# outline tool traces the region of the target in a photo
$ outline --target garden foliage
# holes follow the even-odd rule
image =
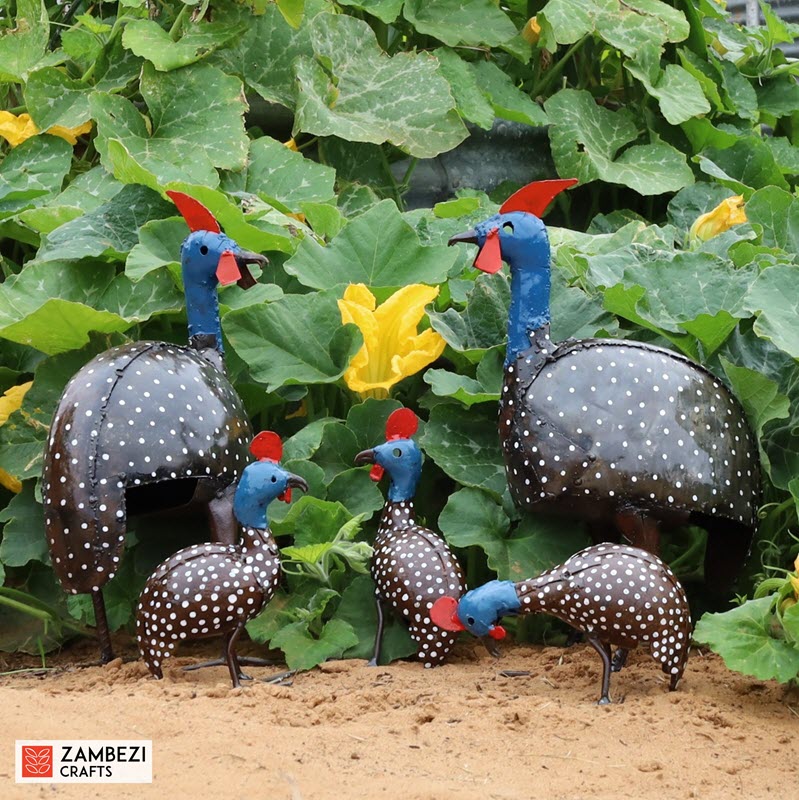
[[[147,3],[141,0],[86,6],[71,19],[51,0],[0,2],[0,135],[5,139],[0,162],[0,423],[0,650],[46,651],[94,620],[84,597],[65,598],[49,568],[41,510],[42,452],[52,412],[67,379],[94,354],[117,342],[146,338],[187,339],[178,254],[186,228],[164,191],[177,188],[201,200],[242,247],[270,255],[257,288],[220,290],[228,368],[257,429],[276,429],[285,439],[284,464],[309,482],[309,495],[271,508],[287,571],[286,586],[249,630],[254,639],[282,649],[291,667],[307,668],[331,656],[366,656],[374,628],[373,590],[365,570],[384,493],[351,463],[356,452],[381,442],[386,418],[402,402],[422,416],[419,440],[427,458],[417,504],[421,521],[439,529],[462,556],[472,586],[492,576],[519,580],[549,566],[587,543],[580,525],[518,514],[509,501],[495,427],[509,293],[507,275],[476,275],[468,252],[445,247],[448,238],[494,212],[510,186],[489,195],[466,188],[434,208],[406,210],[403,202],[417,162],[457,147],[473,126],[490,130],[496,119],[547,127],[554,175],[579,178],[581,186],[560,201],[550,230],[554,256],[552,307],[554,337],[608,335],[662,343],[711,367],[742,399],[759,439],[767,479],[762,530],[749,577],[793,558],[799,486],[799,200],[794,191],[799,168],[799,67],[777,49],[798,33],[763,4],[764,27],[743,29],[714,0],[556,0],[497,4],[489,0],[283,0]],[[402,323],[414,334],[420,316],[430,368],[409,347],[387,387],[365,388],[361,347],[392,362],[360,319],[385,319],[388,298],[413,283],[434,286],[428,311]],[[150,519],[131,523],[126,561],[105,592],[113,629],[129,626],[138,591],[155,563],[197,535]],[[733,195],[741,196],[745,220],[709,236],[689,233],[695,220]],[[279,114],[257,118],[247,110],[266,101],[290,116],[294,130],[280,133]],[[387,658],[411,653],[410,639],[397,626],[388,633]],[[342,323],[344,292],[353,283],[362,309]],[[692,576],[702,559],[676,558],[684,575]],[[703,639],[723,650],[719,636]]]

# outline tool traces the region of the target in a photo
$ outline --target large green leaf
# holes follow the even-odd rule
[[[335,171],[329,167],[321,165],[289,149],[279,142],[267,136],[263,136],[251,142],[246,172],[240,174],[244,181],[243,188],[248,192],[260,194],[266,200],[274,199],[295,211],[299,209],[302,202],[321,202],[330,201],[334,196]]]
[[[491,104],[483,91],[478,84],[476,76],[471,65],[465,61],[453,50],[446,48],[440,48],[434,51],[439,63],[441,73],[449,83],[459,112],[466,119],[485,129],[491,129],[494,118],[494,111]]]
[[[693,174],[683,154],[663,141],[653,144],[637,144],[624,148],[638,138],[638,130],[631,113],[625,109],[614,112],[598,106],[590,92],[565,88],[547,100],[544,107],[551,122],[550,133],[552,153],[560,175],[577,178],[583,183],[599,180],[628,186],[643,195],[654,195],[676,191],[694,182]]]
[[[336,135],[351,141],[382,143],[388,141],[416,157],[432,157],[453,148],[466,137],[467,131],[458,114],[448,84],[438,71],[438,62],[433,56],[423,53],[401,53],[389,58],[381,50],[370,27],[366,23],[346,15],[330,16],[322,14],[309,23],[315,58],[299,57],[295,66],[299,89],[295,130],[322,136]]]
[[[92,117],[97,121],[98,131],[95,144],[107,169],[124,182],[134,182],[131,176],[121,174],[109,148],[109,142],[118,141],[134,161],[163,184],[179,181],[215,186],[219,180],[214,168],[239,169],[245,165],[248,142],[242,116],[246,108],[239,80],[206,63],[199,63],[166,73],[157,72],[149,63],[143,67],[140,88],[149,113],[150,125],[130,101],[110,94],[94,93],[91,98]]]
[[[479,362],[490,348],[502,345],[506,341],[507,320],[510,297],[508,282],[504,274],[498,273],[494,275],[482,274],[477,278],[471,291],[468,293],[466,306],[461,312],[451,308],[443,312],[432,311],[428,312],[432,327],[441,335],[452,348],[462,353],[473,362]]]
[[[11,150],[0,164],[0,219],[12,216],[40,202],[59,191],[71,164],[72,149],[66,141],[54,136],[44,135],[31,138]]]
[[[21,492],[13,498],[7,507],[0,512],[0,523],[4,523],[2,530],[2,542],[0,542],[0,562],[10,567],[25,566],[31,559],[49,564],[49,558],[44,526],[44,516],[42,506],[34,497],[34,481],[26,481]]]
[[[16,0],[16,25],[14,29],[5,29],[0,37],[0,82],[24,82],[28,72],[37,64],[44,55],[48,40],[50,24],[44,0]]]
[[[225,318],[225,331],[234,349],[248,364],[253,378],[267,385],[269,391],[273,391],[281,386],[302,383],[330,383],[341,377],[350,360],[362,345],[363,341],[360,331],[353,325],[342,326],[335,292],[319,292],[306,295],[287,295],[278,301],[264,306],[252,307],[230,312]]]
[[[218,66],[226,73],[238,75],[246,85],[255,91],[263,98],[294,109],[296,91],[293,68],[294,60],[301,55],[311,56],[313,52],[310,41],[309,26],[306,22],[295,30],[285,20],[275,4],[268,3],[263,14],[254,16],[243,10],[238,10],[223,17],[227,22],[229,17],[234,20],[245,19],[247,27],[246,32],[230,45],[215,52],[208,60]]]
[[[503,354],[498,348],[487,352],[478,365],[475,378],[442,369],[428,369],[424,376],[425,382],[429,384],[434,394],[445,397],[452,397],[468,407],[477,403],[490,402],[498,403],[504,371],[503,366]]]
[[[444,281],[456,257],[456,252],[443,246],[422,246],[414,230],[402,217],[393,201],[385,200],[352,221],[325,247],[309,236],[305,238],[294,255],[285,265],[286,271],[308,287],[323,289],[354,283],[361,283],[374,287],[400,286],[413,283],[436,284]]]
[[[154,270],[167,266],[180,267],[180,247],[187,234],[186,224],[183,220],[169,219],[158,219],[149,221],[139,229],[139,242],[132,247],[126,260],[125,271],[129,278],[135,281],[140,279]]]
[[[200,22],[189,27],[177,41],[173,40],[164,28],[154,20],[131,20],[125,27],[122,38],[123,45],[137,55],[146,59],[159,71],[171,71],[195,62],[199,60],[244,32],[247,26],[243,23],[231,24],[212,22]]]
[[[405,0],[339,0],[340,5],[353,7],[365,11],[386,23],[394,22],[398,17],[403,4]]]
[[[358,450],[369,449],[383,442],[385,438],[385,428],[388,417],[397,409],[401,407],[401,403],[392,399],[382,399],[368,398],[364,402],[353,405],[348,412],[346,423],[347,427],[355,436]]]
[[[419,33],[430,35],[451,46],[462,45],[481,45],[496,46],[504,43],[517,34],[517,28],[493,0],[406,0],[403,11],[403,15]]]
[[[496,571],[499,579],[518,581],[534,576],[564,560],[590,542],[580,525],[564,525],[562,519],[555,520],[537,515],[527,515],[511,536],[510,521],[501,506],[486,492],[472,488],[465,488],[451,495],[439,518],[439,526],[449,544],[455,547],[479,546],[486,553],[489,566]]]
[[[285,654],[287,666],[293,670],[308,670],[329,659],[341,657],[344,652],[358,643],[358,636],[350,624],[341,619],[333,619],[325,624],[318,639],[311,634],[305,622],[292,623],[282,628],[271,638],[270,645],[281,649]]]
[[[507,491],[504,464],[501,453],[497,431],[496,412],[494,408],[484,410],[483,406],[476,406],[469,409],[454,404],[444,403],[433,408],[424,432],[418,441],[424,450],[446,474],[465,486],[483,488],[499,497]]]
[[[109,200],[92,211],[57,228],[46,236],[37,255],[37,262],[72,259],[106,255],[116,259],[128,253],[138,240],[138,229],[149,221],[173,214],[175,208],[147,187],[131,185],[126,187]]]
[[[753,329],[760,336],[773,342],[781,349],[793,357],[799,359],[799,330],[797,326],[799,311],[799,293],[796,288],[799,284],[799,265],[776,265],[763,271],[754,283],[746,300],[746,308],[758,316]]]
[[[88,87],[79,81],[72,80],[60,70],[54,67],[46,67],[31,73],[28,78],[24,93],[26,105],[39,130],[46,130],[55,125],[67,127],[77,127],[91,118]]]
[[[770,247],[778,247],[793,255],[795,260],[799,255],[799,200],[787,191],[770,185],[753,193],[746,204],[746,214],[749,222],[762,226],[763,243]]]
[[[754,136],[740,137],[732,146],[724,148],[714,147],[705,148],[695,159],[698,163],[701,170],[735,191],[750,196],[752,190],[774,185],[787,190],[789,186],[776,163],[772,151],[761,138]]]
[[[546,125],[548,121],[547,116],[542,108],[514,84],[509,75],[493,62],[485,61],[479,61],[470,65],[474,73],[476,82],[490,103],[496,116],[501,118],[534,126]]]
[[[763,680],[775,679],[784,683],[795,678],[799,673],[799,648],[772,635],[770,608],[774,599],[770,596],[755,600],[751,600],[729,611],[715,614],[706,614],[698,621],[692,637],[699,643],[707,645],[722,657],[729,668]]]
[[[682,12],[659,0],[634,0],[628,3],[617,0],[549,0],[540,13],[552,29],[557,43],[570,44],[595,31],[608,43],[630,57],[634,57],[642,47],[685,40],[689,33],[689,25]]]

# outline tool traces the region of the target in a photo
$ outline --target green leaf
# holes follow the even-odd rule
[[[787,190],[789,187],[774,159],[772,151],[759,137],[749,136],[738,140],[731,146],[723,149],[715,147],[707,147],[695,158],[701,170],[735,191],[746,196],[751,195],[751,189],[757,189],[772,185]]]
[[[292,28],[298,28],[302,21],[304,13],[305,0],[275,0],[276,4],[282,15]]]
[[[2,530],[2,542],[0,542],[0,561],[8,567],[22,567],[32,560],[49,564],[49,556],[44,527],[44,516],[42,506],[34,497],[34,481],[26,481],[21,492],[13,497],[10,503],[0,513],[0,523],[4,523]]]
[[[659,65],[660,57],[659,48],[653,47],[640,50],[637,60],[628,60],[624,67],[635,77],[642,82],[648,93],[657,98],[662,114],[670,124],[677,125],[693,117],[711,112],[710,105],[703,92],[701,83],[680,65],[668,64],[662,72]]]
[[[443,246],[426,247],[421,244],[416,233],[402,217],[393,201],[385,200],[350,222],[329,245],[323,246],[311,237],[305,237],[295,254],[283,268],[305,285],[317,289],[326,289],[350,283],[362,283],[372,287],[391,287],[417,283],[436,284],[444,281],[456,257],[456,252]]]
[[[751,600],[738,607],[726,612],[713,614],[707,613],[698,621],[692,638],[699,643],[707,645],[722,657],[726,665],[731,669],[764,680],[775,679],[781,682],[787,682],[799,675],[799,648],[771,635],[771,613],[772,597],[766,597],[756,600]]]
[[[354,434],[341,422],[333,422],[324,428],[320,444],[313,456],[314,461],[325,470],[325,483],[330,482],[338,474],[353,467],[353,462],[358,449]]]
[[[133,246],[128,255],[125,266],[125,273],[133,281],[139,280],[154,270],[164,267],[178,268],[180,264],[180,247],[187,234],[186,224],[183,220],[167,219],[159,219],[148,222],[139,229],[139,242]]]
[[[384,506],[384,497],[375,483],[371,480],[367,471],[359,468],[352,468],[340,472],[329,482],[327,496],[328,500],[340,502],[354,515],[365,514],[369,517]]]
[[[799,201],[791,194],[775,186],[767,186],[755,192],[746,203],[746,212],[749,222],[763,226],[763,243],[770,247],[777,247],[793,254],[799,253]]]
[[[449,83],[459,112],[464,118],[487,130],[491,128],[494,120],[494,110],[483,91],[478,84],[476,76],[471,66],[457,55],[454,51],[447,48],[439,48],[433,52],[438,59],[440,72]]]
[[[419,33],[430,35],[451,46],[462,45],[481,45],[496,46],[504,43],[517,34],[517,28],[493,0],[406,0],[403,11],[403,15]]]
[[[386,23],[393,23],[398,17],[403,4],[404,0],[339,0],[339,5],[353,7],[366,12],[376,17]]]
[[[274,199],[294,210],[298,210],[300,203],[311,201],[326,202],[334,197],[335,170],[314,162],[291,150],[270,137],[264,136],[250,143],[245,186],[247,192],[256,193],[266,200]]]
[[[563,520],[551,520],[539,515],[526,516],[516,530],[509,537],[510,521],[500,505],[487,493],[478,489],[466,488],[451,495],[439,518],[439,526],[449,544],[455,547],[478,546],[487,554],[489,567],[496,571],[499,579],[518,581],[534,576],[562,561],[590,542],[579,524],[564,531]]]
[[[0,82],[24,82],[28,73],[43,57],[47,46],[50,26],[47,10],[43,0],[16,0],[16,26],[10,31],[7,27],[0,38]]]
[[[281,649],[285,654],[287,666],[292,670],[308,670],[332,658],[340,658],[345,650],[358,644],[358,637],[351,625],[340,619],[332,619],[323,628],[320,636],[316,639],[311,635],[305,622],[293,623],[284,627],[272,637],[270,645]]]
[[[434,394],[446,397],[452,397],[468,407],[476,403],[491,402],[496,403],[499,399],[504,372],[503,355],[498,348],[487,352],[478,365],[475,379],[441,369],[428,369],[424,376],[425,382],[429,384]]]
[[[30,138],[10,151],[0,164],[0,219],[10,217],[60,191],[62,183],[71,166],[72,148],[67,142],[57,137],[46,135]]]
[[[377,627],[377,615],[375,603],[375,587],[370,577],[362,575],[354,578],[343,593],[334,618],[342,620],[351,625],[358,638],[358,643],[342,654],[344,658],[368,659],[372,657]],[[384,620],[384,629],[382,642],[380,663],[385,664],[416,654],[416,646],[411,639],[406,626],[393,615],[385,615]]]
[[[316,59],[301,56],[295,63],[299,92],[294,129],[320,136],[338,136],[353,141],[377,143],[390,142],[411,155],[422,158],[431,158],[456,146],[466,137],[467,131],[458,114],[448,84],[438,71],[438,62],[433,56],[423,53],[403,53],[388,58],[377,44],[374,34],[366,23],[345,15],[318,15],[309,25]]]
[[[480,202],[478,198],[465,196],[453,200],[436,203],[433,209],[435,216],[444,219],[457,218],[476,211],[480,206]]]
[[[272,526],[275,536],[293,535],[295,547],[301,547],[332,542],[342,527],[354,517],[341,502],[331,502],[304,494],[299,500],[292,504],[289,513],[281,523],[274,522]]]
[[[599,298],[590,295],[578,288],[568,286],[562,271],[553,268],[550,300],[552,321],[551,326],[551,335],[554,341],[560,342],[572,338],[577,339],[595,337],[601,332],[614,333],[618,328],[618,323],[612,315],[606,312]]]
[[[138,241],[138,229],[148,221],[173,214],[174,207],[148,188],[141,186],[127,186],[111,199],[94,210],[57,228],[46,236],[37,255],[37,263],[56,260],[75,259],[106,255],[117,258],[126,255]]]
[[[548,124],[548,117],[542,108],[514,84],[509,75],[493,62],[485,61],[479,61],[470,65],[474,72],[477,84],[491,103],[495,115],[501,118],[533,126],[539,126]]]
[[[426,452],[446,474],[465,486],[486,489],[499,497],[507,491],[504,464],[501,453],[497,431],[496,412],[495,408],[485,410],[480,405],[468,409],[458,405],[446,403],[434,407],[419,443]]]
[[[180,180],[214,186],[219,182],[214,167],[237,170],[245,165],[248,143],[242,120],[246,105],[242,95],[240,82],[206,63],[200,63],[167,73],[159,73],[149,63],[143,67],[140,89],[148,108],[152,131],[135,106],[125,98],[95,92],[90,100],[93,119],[97,120],[98,132],[95,143],[104,166],[125,182],[131,182],[131,177],[119,174],[119,150],[116,165],[108,144],[115,139],[139,166],[153,175],[162,184]]]
[[[799,85],[793,77],[784,76],[784,77],[768,80],[761,79],[756,87],[757,100],[760,111],[771,114],[777,118],[788,116],[799,109]]]
[[[448,309],[443,312],[429,311],[428,315],[432,326],[452,348],[462,353],[473,363],[480,361],[488,349],[503,345],[506,339],[507,322],[510,294],[507,279],[502,273],[493,275],[481,274],[476,280],[472,289],[468,294],[466,306],[463,311]]]
[[[346,423],[348,429],[354,434],[358,451],[368,449],[382,443],[385,439],[385,428],[387,420],[391,413],[403,405],[394,399],[382,399],[368,398],[364,402],[353,405],[348,412]]]
[[[303,55],[309,56],[313,54],[309,32],[310,26],[307,22],[295,30],[286,22],[276,5],[269,3],[262,14],[254,16],[242,9],[235,18],[245,20],[247,27],[246,32],[229,46],[216,51],[208,60],[222,69],[225,73],[238,75],[244,83],[266,100],[294,109],[296,92],[293,66],[296,58]]]
[[[284,442],[283,455],[283,461],[296,460],[306,460],[311,458],[318,449],[321,443],[325,427],[330,424],[339,421],[334,418],[330,417],[316,420],[307,424],[291,437]]]
[[[24,92],[25,102],[33,120],[39,129],[45,131],[55,125],[67,127],[77,127],[91,118],[88,87],[79,81],[72,80],[59,69],[52,67],[46,67],[30,73]]]
[[[799,265],[776,265],[761,272],[751,289],[746,301],[746,309],[758,316],[753,327],[758,336],[769,340],[794,358],[799,358],[799,331],[796,322],[799,311],[799,293],[795,290],[799,283]]]
[[[225,318],[225,332],[238,355],[249,365],[252,377],[267,386],[269,392],[282,386],[303,383],[332,383],[342,376],[351,359],[363,344],[362,335],[355,325],[342,326],[335,292],[319,292],[306,295],[287,295],[275,302],[263,307],[250,307],[229,313]]]
[[[693,174],[681,153],[666,143],[632,145],[621,151],[624,147],[637,139],[638,131],[631,113],[625,109],[615,112],[599,107],[588,91],[565,89],[545,101],[545,109],[551,122],[550,137],[553,155],[559,174],[578,178],[582,184],[600,180],[628,186],[643,195],[654,195],[676,191],[693,182]]]
[[[244,24],[230,24],[214,22],[201,22],[190,26],[178,41],[174,41],[167,32],[156,21],[140,19],[131,21],[126,24],[122,38],[123,45],[137,55],[150,61],[158,71],[170,71],[194,63],[241,34],[246,29]]]

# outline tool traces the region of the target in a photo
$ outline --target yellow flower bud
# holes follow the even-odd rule
[[[284,142],[284,146],[288,149],[294,152],[299,152],[299,149],[294,138],[290,138],[288,141]]]
[[[692,242],[705,241],[727,230],[734,225],[747,222],[743,196],[738,195],[726,199],[711,211],[698,217],[691,227],[689,237]]]
[[[537,21],[537,17],[531,17],[527,22],[522,30],[521,35],[526,41],[532,45],[534,45],[538,42],[541,32],[541,28]]]
[[[24,113],[17,116],[7,111],[0,111],[0,135],[7,140],[12,147],[16,147],[26,140],[41,133],[28,113]],[[47,129],[46,133],[60,137],[74,146],[77,142],[77,136],[90,132],[92,128],[92,121],[87,121],[79,126],[72,128],[57,125]]]
[[[0,398],[0,426],[6,423],[11,414],[20,408],[25,395],[32,385],[32,381],[27,383],[11,387]],[[22,485],[19,479],[0,468],[0,484],[15,493],[19,493],[22,489]]]

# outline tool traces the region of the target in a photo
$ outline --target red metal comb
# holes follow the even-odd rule
[[[263,431],[255,436],[250,446],[250,452],[259,460],[268,460],[276,463],[279,462],[282,456],[283,445],[279,435],[271,431]]]
[[[189,227],[191,231],[208,231],[220,234],[221,229],[213,214],[201,203],[185,193],[170,190],[165,192],[175,204]]]
[[[430,609],[430,618],[435,625],[445,630],[454,631],[458,631],[465,630],[465,626],[461,622],[457,614],[458,606],[458,602],[454,597],[445,596],[438,599]]]
[[[386,439],[389,440],[405,438],[409,438],[415,434],[418,429],[418,419],[414,412],[407,408],[401,408],[394,411],[389,417],[386,424]]]
[[[530,213],[540,218],[549,204],[560,192],[578,183],[578,179],[562,179],[539,181],[531,183],[523,187],[508,198],[500,209],[500,213],[519,211]]]

